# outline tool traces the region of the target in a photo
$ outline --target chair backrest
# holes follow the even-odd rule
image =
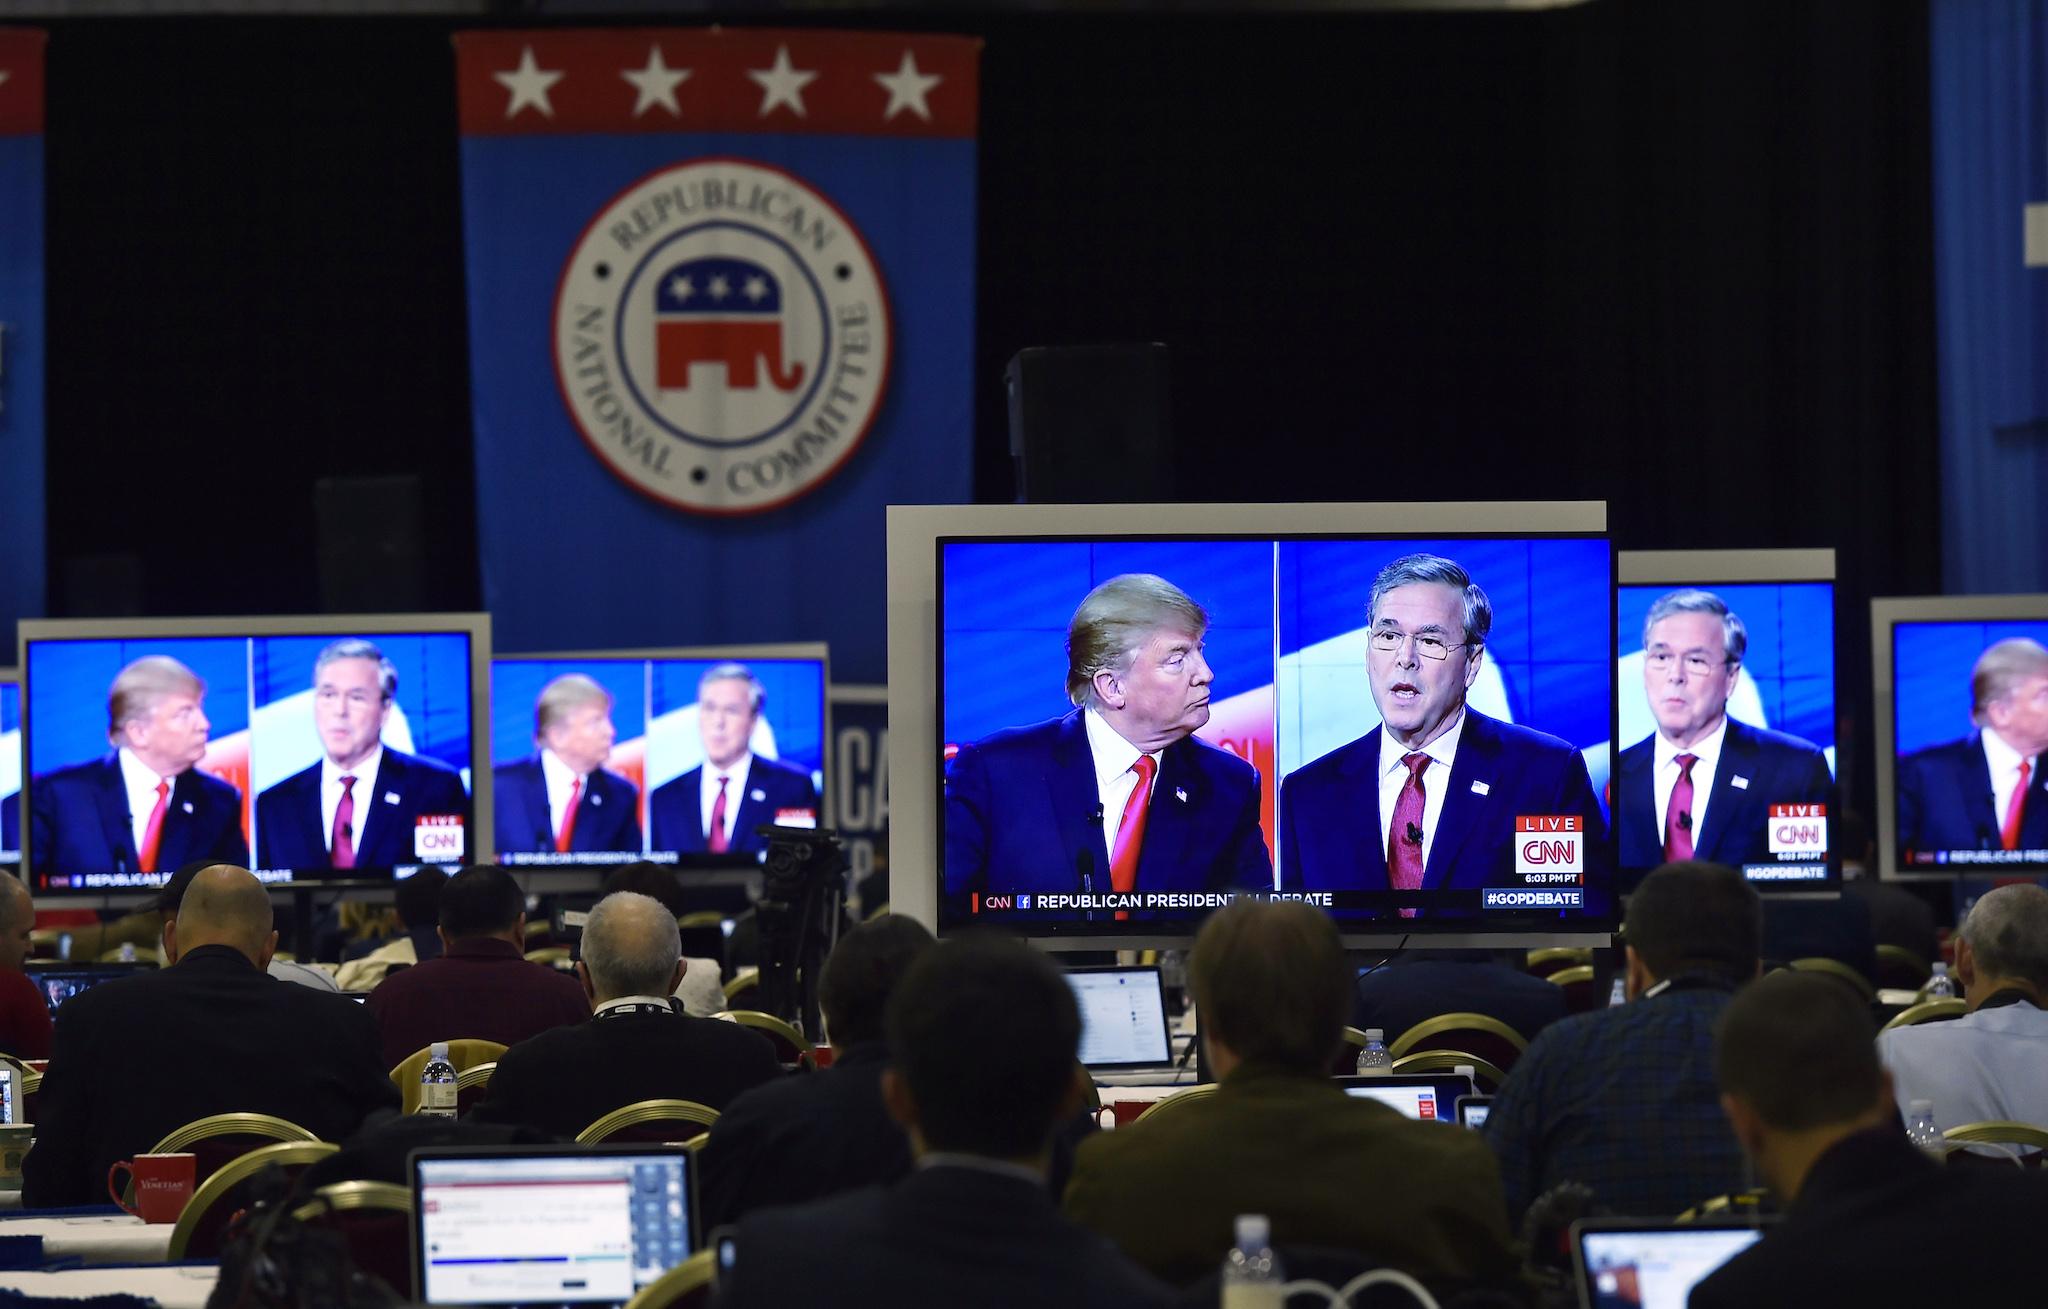
[[[402,1292],[411,1279],[410,1248],[413,1206],[411,1193],[406,1187],[382,1181],[351,1180],[320,1187],[292,1211],[292,1218],[302,1223],[325,1226],[339,1233],[347,1243],[351,1262]]]
[[[420,1078],[431,1055],[431,1045],[414,1052],[391,1070],[390,1077],[401,1093],[404,1114],[417,1112],[420,1095]],[[468,1069],[487,1063],[494,1063],[509,1048],[502,1044],[480,1039],[464,1038],[449,1041],[449,1060],[458,1073],[458,1098],[461,1086],[459,1075]]]
[[[271,1143],[317,1143],[318,1137],[309,1130],[280,1117],[257,1113],[229,1113],[207,1116],[173,1130],[150,1149],[149,1153],[191,1152],[195,1157],[195,1184],[202,1184],[231,1162]],[[125,1193],[128,1203],[133,1204],[133,1181]]]
[[[1527,1042],[1513,1027],[1491,1016],[1474,1012],[1450,1012],[1425,1020],[1402,1033],[1388,1049],[1394,1059],[1419,1050],[1450,1049],[1471,1051],[1503,1071],[1510,1069],[1527,1047]]]
[[[1529,951],[1525,958],[1525,969],[1533,975],[1547,978],[1558,971],[1577,966],[1591,966],[1594,961],[1593,950],[1587,947],[1549,947]]]
[[[1680,1213],[1674,1221],[1681,1223],[1690,1223],[1704,1219],[1726,1216],[1752,1217],[1771,1211],[1769,1191],[1763,1187],[1740,1192],[1718,1195]]]
[[[1792,960],[1788,965],[1792,970],[1831,977],[1849,987],[1866,1004],[1875,1002],[1875,991],[1870,979],[1855,968],[1838,960],[1824,957],[1806,957]]]
[[[722,988],[729,1007],[739,996],[757,988],[759,984],[759,970],[755,967],[747,967],[739,970],[732,979],[724,983]]]
[[[166,1259],[173,1262],[189,1259],[218,1258],[227,1223],[242,1206],[240,1193],[247,1182],[268,1165],[275,1163],[294,1176],[308,1165],[338,1152],[339,1147],[330,1143],[293,1141],[265,1146],[228,1161],[199,1185],[181,1213],[172,1231]]]
[[[524,958],[529,962],[553,965],[570,961],[572,957],[571,948],[564,946],[549,946],[525,951]]]
[[[728,1010],[724,1017],[741,1025],[767,1034],[776,1047],[779,1060],[787,1067],[812,1068],[815,1063],[813,1046],[795,1026],[775,1015],[753,1010]]]
[[[1918,1003],[1900,1012],[1883,1025],[1883,1031],[1930,1022],[1949,1021],[1963,1016],[1968,1011],[1966,1001],[1954,998],[1944,998]]]
[[[2023,1146],[2035,1151],[2048,1150],[2048,1128],[2022,1122],[2005,1120],[1993,1120],[1960,1125],[1943,1132],[1943,1140],[1959,1144],[1995,1144]]]
[[[589,1144],[613,1140],[665,1142],[685,1139],[706,1132],[719,1116],[718,1111],[700,1103],[681,1099],[651,1099],[626,1105],[607,1113],[577,1134],[576,1144]],[[680,1132],[675,1130],[679,1123],[695,1130]]]
[[[1409,1054],[1395,1059],[1391,1068],[1398,1074],[1453,1073],[1459,1066],[1468,1065],[1473,1068],[1476,1087],[1480,1093],[1493,1094],[1506,1079],[1505,1074],[1491,1062],[1468,1052],[1451,1049],[1430,1049]]]
[[[459,1073],[457,1078],[458,1116],[469,1112],[482,1097],[497,1066],[496,1060],[468,1067]]]
[[[715,1252],[709,1249],[699,1251],[643,1287],[628,1301],[626,1309],[690,1309],[710,1303],[714,1271]]]
[[[1193,1085],[1154,1102],[1135,1119],[1133,1123],[1142,1122],[1169,1107],[1197,1102],[1214,1095],[1218,1089],[1218,1083]]]
[[[1357,1060],[1366,1043],[1367,1037],[1363,1030],[1348,1025],[1343,1028],[1341,1041],[1332,1058],[1329,1071],[1334,1076],[1350,1075],[1356,1070]]]
[[[1544,975],[1544,979],[1564,989],[1568,1011],[1574,1013],[1588,1012],[1597,1007],[1603,997],[1595,995],[1595,970],[1591,964],[1576,964]]]
[[[1877,985],[1887,988],[1918,991],[1931,977],[1931,964],[1907,948],[1893,944],[1880,944],[1875,947],[1878,972]]]

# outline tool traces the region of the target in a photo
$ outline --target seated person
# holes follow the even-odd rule
[[[1442,1282],[1497,1281],[1515,1272],[1496,1165],[1476,1134],[1411,1120],[1377,1102],[1349,1097],[1326,1073],[1350,1008],[1351,983],[1337,931],[1326,914],[1301,902],[1239,902],[1210,916],[1196,939],[1188,971],[1210,1065],[1221,1080],[1216,1094],[1083,1142],[1064,1198],[1067,1214],[1110,1239],[1142,1266],[1173,1283],[1186,1284],[1214,1272],[1232,1245],[1237,1214],[1268,1214],[1276,1244],[1327,1247],[1366,1254],[1419,1278]]]
[[[30,949],[35,912],[30,892],[18,876],[0,872],[0,1051],[20,1059],[43,1059],[49,1056],[52,1020],[44,996],[22,970]]]
[[[1411,1027],[1448,1012],[1474,1012],[1500,1020],[1528,1040],[1550,1023],[1567,1015],[1564,989],[1519,969],[1520,951],[1412,950],[1399,952],[1388,963],[1357,978],[1351,1024],[1359,1029],[1382,1028],[1389,1045]]]
[[[393,972],[441,957],[443,948],[438,929],[441,897],[450,877],[443,869],[425,866],[397,883],[394,893],[394,907],[402,932],[381,943],[365,942],[361,952],[352,951],[336,972],[336,983],[347,992],[369,992]]]
[[[885,1007],[903,974],[935,943],[931,933],[915,920],[891,914],[857,927],[842,937],[823,968],[818,990],[835,1056],[829,1068],[815,1075],[781,1079],[740,1096],[715,1124],[700,1154],[702,1207],[707,1227],[732,1222],[753,1208],[811,1200],[868,1185],[896,1182],[911,1169],[909,1144],[890,1117],[882,1093],[882,1076],[890,1061],[882,1027]]]
[[[264,973],[277,942],[269,894],[249,870],[217,864],[197,872],[185,891],[176,920],[164,931],[169,968],[105,982],[67,1000],[57,1014],[52,1057],[39,1094],[36,1143],[24,1162],[23,1199],[29,1208],[104,1203],[108,1170],[114,1162],[148,1150],[171,1131],[200,1118],[229,1111],[278,1115],[332,1142],[346,1139],[374,1109],[397,1109],[400,1097],[379,1055],[375,1025],[362,1007],[340,996],[279,982]]]
[[[1589,1186],[1597,1204],[1616,1214],[1663,1218],[1746,1185],[1742,1154],[1722,1115],[1711,1071],[1714,1024],[1738,988],[1758,974],[1762,914],[1758,896],[1737,871],[1721,865],[1680,861],[1653,870],[1629,899],[1625,913],[1627,1004],[1572,1016],[1546,1028],[1515,1064],[1493,1104],[1484,1132],[1497,1155],[1511,1218],[1518,1223],[1533,1200],[1565,1181]]]
[[[569,974],[523,959],[525,897],[510,874],[494,864],[467,867],[447,882],[440,895],[438,932],[442,955],[389,976],[371,992],[365,1006],[376,1020],[387,1068],[439,1040],[480,1039],[511,1046],[551,1028],[585,1022],[589,1010],[581,988]]]
[[[682,983],[675,994],[692,1016],[707,1017],[726,1011],[720,959],[711,953],[689,954],[691,948],[723,955],[723,931],[714,927],[685,931],[683,945],[687,965]],[[611,870],[600,886],[600,898],[621,891],[633,891],[657,900],[679,919],[691,909],[674,868],[647,861],[639,861]]]
[[[604,898],[591,912],[582,937],[582,958],[575,969],[593,1013],[586,1022],[545,1031],[512,1047],[502,1057],[474,1114],[479,1120],[523,1125],[569,1139],[612,1110],[649,1099],[677,1098],[723,1110],[739,1093],[777,1078],[781,1067],[766,1037],[731,1022],[689,1016],[671,997],[684,972],[675,917],[651,897],[623,891]]]
[[[1763,1306],[2037,1303],[2042,1279],[2036,1242],[2048,1224],[2048,1179],[2031,1170],[1940,1167],[1907,1142],[1894,1115],[1892,1090],[1868,1037],[1869,1014],[1847,989],[1822,976],[1781,971],[1759,980],[1727,1004],[1714,1059],[1721,1100],[1734,1133],[1785,1212],[1779,1224],[1692,1289],[1692,1309]]]
[[[1133,1309],[1170,1304],[1169,1294],[1103,1241],[1061,1217],[1044,1186],[1053,1129],[1078,1111],[1085,1084],[1076,1061],[1081,1021],[1070,989],[1050,962],[1024,945],[992,936],[972,936],[927,949],[896,987],[886,1009],[887,1041],[896,1065],[881,1075],[888,1109],[908,1134],[917,1168],[893,1187],[861,1189],[805,1205],[758,1210],[736,1226],[734,1265],[721,1275],[718,1304],[728,1309],[768,1306],[971,1305],[981,1309],[1102,1308]],[[991,1015],[1002,1015],[999,1037],[964,1047],[962,1033],[987,1031]]]

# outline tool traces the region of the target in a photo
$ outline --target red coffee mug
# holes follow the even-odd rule
[[[165,1153],[161,1154],[139,1154],[132,1160],[117,1162],[109,1168],[108,1189],[115,1203],[126,1211],[141,1218],[147,1223],[174,1223],[195,1191],[196,1155],[189,1153]],[[131,1173],[136,1203],[132,1208],[122,1197],[123,1186],[115,1178],[125,1170]]]
[[[1134,1122],[1143,1114],[1152,1108],[1158,1101],[1150,1100],[1120,1100],[1112,1102],[1108,1107],[1113,1111],[1116,1126],[1121,1127]]]

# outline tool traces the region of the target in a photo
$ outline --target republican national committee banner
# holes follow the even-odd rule
[[[884,680],[884,505],[966,500],[970,487],[978,42],[958,37],[801,31],[652,30],[465,32],[457,41],[479,524],[485,593],[500,649],[526,650],[828,639],[836,670],[862,682]]]
[[[26,29],[0,29],[0,642],[0,664],[11,664],[16,620],[43,616],[44,591],[43,230],[43,76],[44,32]]]

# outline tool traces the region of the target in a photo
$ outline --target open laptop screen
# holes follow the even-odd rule
[[[1585,1309],[1684,1309],[1693,1286],[1762,1236],[1760,1228],[1646,1223],[1611,1226],[1580,1223],[1575,1229],[1581,1302]]]
[[[692,1251],[693,1191],[688,1153],[659,1147],[606,1147],[519,1148],[494,1152],[420,1151],[411,1156],[415,1206],[414,1273],[420,1301],[429,1305],[624,1305],[636,1291],[685,1259]]]
[[[132,975],[141,969],[132,964],[114,964],[101,966],[37,969],[27,973],[42,995],[53,1016],[61,1004],[72,996],[103,982]]]
[[[1169,1064],[1171,1051],[1160,971],[1155,967],[1070,968],[1066,975],[1083,1019],[1080,1061],[1091,1070]]]
[[[1405,1076],[1398,1075],[1342,1077],[1337,1079],[1350,1096],[1376,1100],[1415,1120],[1453,1122],[1456,1101],[1473,1093],[1472,1079],[1462,1075]]]

